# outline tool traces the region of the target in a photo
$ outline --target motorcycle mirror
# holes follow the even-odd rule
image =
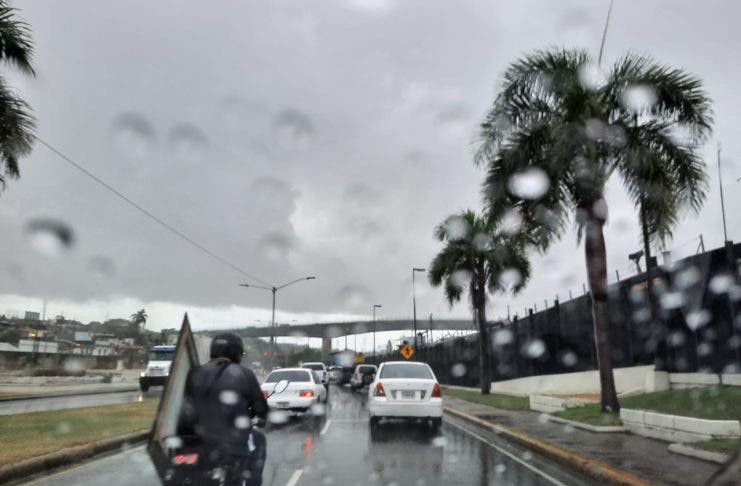
[[[289,384],[289,380],[280,380],[275,385],[273,393],[275,394],[279,394],[286,390]]]

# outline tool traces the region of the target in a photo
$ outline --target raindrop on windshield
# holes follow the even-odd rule
[[[447,218],[443,224],[444,229],[447,235],[447,239],[450,241],[457,241],[465,239],[468,235],[470,229],[469,225],[463,217],[458,215],[454,215]]]
[[[730,287],[733,283],[733,279],[730,275],[724,274],[720,274],[713,277],[709,284],[709,287],[712,292],[718,294],[722,294],[728,292]]]
[[[685,290],[691,288],[701,280],[701,275],[697,268],[693,266],[689,266],[677,272],[674,281],[676,286],[680,289]]]
[[[583,88],[589,91],[596,91],[602,88],[607,84],[608,80],[607,74],[600,67],[592,63],[582,65],[579,69],[578,74],[579,82]]]
[[[223,404],[228,405],[235,405],[238,401],[238,395],[235,391],[231,390],[223,390],[219,395],[219,399]]]
[[[169,141],[176,157],[186,159],[195,159],[200,156],[208,145],[208,138],[204,132],[197,126],[188,123],[184,123],[175,126],[171,131],[169,137]]]
[[[526,357],[531,359],[535,359],[541,357],[545,353],[546,349],[544,342],[538,338],[534,338],[527,341],[523,346],[522,350],[522,354]]]
[[[594,216],[600,219],[604,220],[608,220],[608,206],[606,201],[604,198],[600,198],[593,204],[592,209]]]
[[[620,101],[625,108],[633,112],[640,113],[650,110],[657,102],[658,96],[655,88],[649,85],[641,84],[635,84],[624,89],[620,96]]]
[[[326,413],[326,406],[320,403],[316,403],[311,406],[311,407],[309,411],[311,415],[316,416],[324,416]]]
[[[270,423],[279,425],[287,423],[289,419],[289,415],[287,411],[281,410],[271,410],[268,414],[267,418]]]
[[[64,372],[69,376],[84,376],[86,371],[85,362],[79,359],[68,359],[63,365]]]
[[[29,221],[25,228],[27,238],[31,246],[37,251],[43,255],[49,257],[57,257],[70,248],[74,243],[74,235],[72,229],[65,224],[59,221],[51,219],[42,218]]]
[[[144,157],[152,150],[156,140],[155,131],[152,125],[143,115],[133,112],[128,112],[117,115],[114,119],[112,125],[112,129],[114,144],[122,153],[138,158]]]
[[[585,121],[585,133],[588,138],[595,141],[599,141],[604,139],[606,132],[606,127],[604,123],[598,119],[592,118]]]
[[[500,346],[506,345],[512,342],[514,337],[512,331],[508,329],[499,329],[494,332],[493,341],[495,345]]]
[[[63,435],[64,434],[68,434],[72,432],[72,428],[71,424],[67,421],[61,421],[57,426],[57,434]]]
[[[438,436],[433,439],[432,443],[433,447],[435,447],[444,448],[447,444],[447,439],[442,436]]]
[[[522,275],[517,269],[513,268],[510,268],[503,270],[499,277],[499,284],[507,291],[512,291],[521,283],[522,279]]]
[[[702,309],[704,310],[696,310],[689,313],[686,317],[686,322],[689,328],[695,331],[709,323],[712,317],[709,311]]]
[[[524,199],[533,200],[539,199],[546,194],[550,186],[550,180],[547,174],[542,169],[535,167],[531,167],[524,171],[513,174],[509,179],[508,184],[508,188],[511,193]]]
[[[466,287],[470,283],[471,279],[471,272],[467,270],[456,270],[451,276],[451,280],[454,285],[458,287]]]
[[[500,475],[501,475],[505,473],[507,468],[505,464],[497,464],[494,469],[495,470],[495,474]]]
[[[685,343],[686,339],[684,334],[680,331],[676,331],[672,333],[667,337],[667,343],[672,347],[677,347],[681,346]]]
[[[480,252],[484,252],[490,250],[492,246],[493,241],[491,236],[485,233],[478,233],[473,237],[472,244],[476,249],[476,250]]]
[[[501,222],[501,229],[504,234],[509,235],[514,235],[520,231],[523,223],[523,219],[518,209],[512,208],[505,212],[502,217]]]
[[[578,358],[576,354],[572,351],[567,350],[561,352],[560,361],[563,366],[569,368],[573,367],[577,364]]]
[[[451,375],[454,377],[459,378],[465,375],[466,373],[466,367],[464,364],[460,363],[455,363],[451,368]]]
[[[165,448],[170,449],[178,449],[182,447],[183,445],[183,441],[180,437],[176,436],[171,436],[164,439],[164,444]]]
[[[237,416],[235,419],[234,424],[235,428],[240,429],[245,429],[249,428],[250,424],[250,419],[246,416]]]
[[[684,295],[680,292],[667,292],[660,296],[660,301],[661,305],[664,309],[669,310],[679,309],[683,305],[684,301]]]

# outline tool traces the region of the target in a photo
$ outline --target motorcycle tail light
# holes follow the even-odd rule
[[[299,394],[300,397],[305,398],[309,398],[314,397],[314,392],[311,390],[301,390]]]
[[[194,453],[190,454],[178,454],[173,457],[173,463],[176,465],[182,465],[186,464],[189,465],[193,465],[197,463],[198,459],[198,454]]]
[[[263,396],[266,400],[269,396],[270,395],[266,392],[263,392]]]
[[[379,397],[385,397],[385,391],[382,383],[379,382],[375,387],[373,395]]]
[[[440,385],[436,383],[433,388],[431,396],[432,397],[442,398],[442,394]]]

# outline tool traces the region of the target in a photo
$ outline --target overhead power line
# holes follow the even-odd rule
[[[167,230],[197,249],[203,252],[217,261],[244,276],[255,281],[268,285],[272,284],[248,272],[242,268],[202,245],[189,236],[128,197],[77,162],[38,136],[35,136],[36,140],[52,152],[81,172],[135,209],[154,221]]]

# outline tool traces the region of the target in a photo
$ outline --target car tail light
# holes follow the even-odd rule
[[[198,459],[198,453],[193,453],[191,454],[178,454],[173,457],[173,463],[176,465],[182,465],[186,464],[189,465],[193,465],[197,463]]]
[[[385,391],[382,383],[379,382],[375,387],[373,395],[379,397],[385,397]]]
[[[309,398],[314,397],[314,392],[311,390],[302,390],[299,392],[299,396],[303,398]]]
[[[442,394],[440,385],[437,383],[436,383],[433,388],[431,396],[432,397],[442,398]]]

